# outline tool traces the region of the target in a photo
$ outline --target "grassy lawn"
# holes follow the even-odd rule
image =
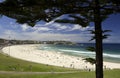
[[[5,71],[26,71],[39,72],[37,71],[41,72],[45,72],[56,71],[60,72],[65,71],[77,71],[74,69],[72,69],[60,67],[47,65],[35,63],[30,62],[18,59],[10,57],[10,56],[5,55],[1,53],[0,54],[0,71],[4,70]]]
[[[58,72],[73,71],[79,71],[75,73],[65,74],[53,74],[55,73],[49,74],[14,74],[16,73],[12,74],[1,74],[0,72],[0,78],[95,78],[95,74],[94,70],[93,72],[82,71],[73,69],[65,68],[54,66],[47,65],[35,63],[30,62],[21,60],[14,58],[11,57],[3,54],[1,52],[0,55],[0,71],[23,71],[23,72],[25,71],[30,72],[28,71],[37,72]],[[104,78],[120,78],[120,68],[119,70],[117,69],[115,70],[106,70],[104,73]]]
[[[21,74],[23,75],[17,74],[6,74],[8,75],[4,74],[2,74],[1,73],[0,78],[95,78],[95,76],[94,72],[76,72],[78,73],[66,74],[39,74],[41,75],[38,74],[34,75],[36,74],[27,75],[23,74],[25,75]],[[119,76],[120,70],[108,70],[110,71],[105,71],[104,74],[104,78],[120,78],[120,74]]]
[[[7,75],[9,74],[6,75],[2,74],[1,76],[0,74],[0,78],[89,78],[87,77],[91,78],[95,78],[94,77],[93,73],[85,72],[79,72],[79,73],[65,74],[45,74],[37,75],[39,74],[35,75],[23,75],[11,74]]]

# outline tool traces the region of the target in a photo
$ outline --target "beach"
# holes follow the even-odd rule
[[[15,58],[21,59],[24,60],[33,62],[40,63],[48,65],[50,65],[64,67],[77,69],[90,70],[95,70],[95,65],[92,65],[84,60],[83,59],[85,58],[74,56],[66,55],[59,52],[52,51],[48,51],[40,50],[37,48],[41,46],[39,44],[35,44],[33,45],[17,45],[5,47],[2,50],[2,52]],[[120,69],[120,63],[104,62],[103,61],[104,65],[104,69]]]

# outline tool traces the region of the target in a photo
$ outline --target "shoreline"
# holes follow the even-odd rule
[[[95,70],[95,65],[91,65],[91,64],[84,61],[82,57],[73,56],[61,54],[60,52],[46,51],[35,49],[39,46],[41,45],[39,44],[33,44],[31,45],[17,45],[5,47],[2,50],[2,52],[11,56],[15,58],[21,59],[24,60],[33,62],[40,63],[48,65],[58,66],[63,67],[71,68],[80,69],[91,70]],[[104,62],[104,69],[120,69],[120,63]]]

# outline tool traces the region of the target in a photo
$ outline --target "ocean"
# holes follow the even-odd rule
[[[87,47],[92,46],[96,46],[92,43],[83,43],[79,44],[79,43],[76,45],[59,45],[45,44],[39,45],[41,46],[37,49],[51,51],[59,52],[65,54],[75,56],[77,56],[86,57],[84,58],[89,57],[95,58],[95,52],[88,51],[87,48]],[[107,43],[105,44],[103,44],[103,49],[104,49],[103,53],[103,57],[104,61],[115,62],[120,63],[120,44],[110,43],[109,44]]]

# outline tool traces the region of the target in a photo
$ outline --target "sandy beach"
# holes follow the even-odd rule
[[[18,45],[5,47],[2,49],[3,53],[7,54],[15,58],[21,59],[24,60],[33,62],[40,63],[48,65],[51,65],[65,67],[79,69],[95,70],[95,65],[91,65],[91,64],[84,61],[82,57],[69,56],[69,55],[62,54],[59,52],[53,52],[41,50],[38,50],[37,47],[41,45],[35,44],[37,45]],[[120,63],[114,63],[108,62],[104,62],[104,68],[111,69],[120,69]]]

